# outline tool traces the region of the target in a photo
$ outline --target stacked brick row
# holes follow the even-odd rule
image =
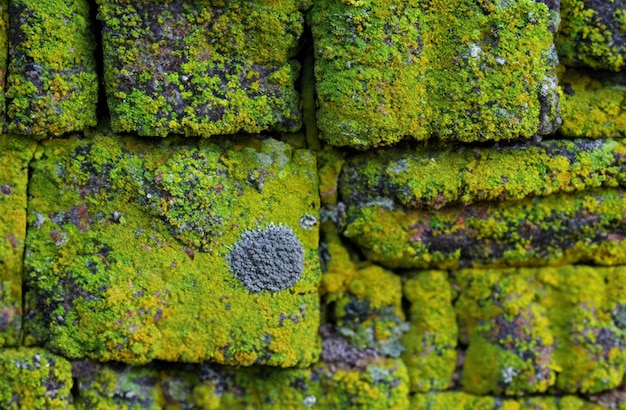
[[[626,408],[623,381],[626,363],[626,174],[625,65],[626,7],[623,1],[428,1],[314,0],[245,1],[5,0],[0,1],[0,105],[3,133],[0,139],[0,408],[152,409],[291,408],[444,409],[577,409]]]

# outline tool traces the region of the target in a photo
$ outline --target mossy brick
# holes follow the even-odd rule
[[[51,135],[56,136],[96,125],[96,107],[98,92],[98,81],[94,54],[95,42],[90,23],[88,0],[17,0],[10,2],[9,15],[9,61],[6,97],[8,132],[43,137]]]
[[[625,66],[626,46],[626,3],[622,0],[560,0],[561,22],[555,41],[561,62],[566,65],[587,67],[599,70],[621,71]]]
[[[383,357],[399,357],[404,349],[400,340],[403,334],[409,329],[402,307],[402,288],[401,277],[376,265],[369,263],[358,264],[351,261],[349,253],[342,244],[338,235],[327,233],[324,238],[328,257],[326,262],[320,291],[324,298],[324,303],[329,305],[329,320],[336,325],[337,332],[348,340],[351,345],[359,349],[368,349]]]
[[[6,349],[0,350],[0,405],[1,409],[14,410],[28,409],[37,410],[49,410],[72,409],[72,398],[71,391],[73,384],[70,362],[62,357],[55,355],[44,349],[38,348],[22,348],[18,349]]]
[[[368,205],[387,197],[406,208],[436,209],[459,204],[466,205],[479,201],[495,201],[514,200],[563,192],[571,192],[604,186],[613,187],[626,184],[626,145],[620,140],[600,140],[574,139],[570,140],[551,140],[475,148],[430,146],[379,149],[375,152],[359,153],[348,158],[343,166],[339,186],[342,199],[350,204]]]
[[[524,269],[482,270],[474,269],[455,272],[455,283],[459,290],[459,297],[455,303],[460,330],[460,341],[468,345],[461,380],[465,391],[476,394],[507,394],[543,393],[553,386],[561,392],[591,394],[607,391],[618,387],[623,379],[626,357],[622,341],[626,335],[622,321],[626,291],[624,281],[626,270],[622,267],[594,267],[579,265],[571,266]]]
[[[467,142],[529,138],[537,134],[548,134],[556,130],[558,123],[558,100],[556,70],[557,58],[552,32],[554,13],[544,4],[530,0],[518,0],[502,2],[477,2],[465,0],[438,2],[347,0],[321,0],[314,3],[311,13],[311,21],[315,47],[317,90],[319,107],[318,122],[321,138],[331,145],[355,147],[361,149],[392,144],[408,136],[420,141],[436,136],[445,141],[453,140]]]
[[[117,136],[96,135],[92,138],[75,138],[44,143],[33,161],[29,192],[27,248],[25,262],[28,291],[26,296],[29,319],[25,340],[28,344],[45,342],[50,348],[72,359],[85,358],[139,364],[155,359],[186,362],[211,361],[234,365],[305,366],[317,360],[320,344],[315,333],[319,325],[319,300],[317,291],[319,278],[317,211],[319,204],[315,156],[307,150],[297,150],[272,138],[234,138],[216,145],[207,141],[166,139],[155,142]],[[302,247],[301,276],[294,285],[279,291],[249,290],[233,271],[232,249],[248,234],[275,226],[290,230]],[[293,261],[268,243],[259,243],[255,274],[276,274],[274,280],[280,280],[279,264]],[[284,255],[279,259],[267,260],[263,248],[270,254]]]
[[[0,347],[15,346],[19,345],[21,327],[22,323],[22,284],[24,244],[26,233],[26,216],[27,198],[28,166],[36,147],[36,143],[15,136],[4,135],[0,137],[0,280],[2,284],[0,288]]]
[[[614,188],[601,188],[587,191],[552,195],[498,203],[480,202],[467,206],[460,206],[432,211],[403,209],[386,197],[366,205],[349,204],[347,212],[346,227],[343,234],[358,246],[370,260],[390,268],[432,268],[447,269],[465,267],[537,266],[589,262],[601,265],[626,264],[626,245],[623,216],[626,211],[626,198],[623,190]]]
[[[113,131],[131,131],[143,136],[164,136],[171,134],[207,137],[218,134],[232,134],[240,131],[254,133],[269,130],[296,132],[301,127],[300,100],[294,85],[299,73],[299,64],[295,58],[304,24],[303,12],[310,3],[306,0],[254,1],[169,0],[158,2],[119,0],[97,0],[99,19],[103,22],[104,74]]]
[[[411,391],[424,393],[433,390],[447,390],[452,384],[457,364],[457,349],[458,329],[455,309],[452,302],[456,294],[448,280],[447,271],[421,271],[404,283],[404,295],[410,304],[409,316],[410,320],[410,328],[402,340],[405,350],[402,355],[402,359],[406,365],[409,373]]]
[[[457,410],[600,410],[605,408],[578,397],[565,395],[556,397],[541,396],[513,399],[504,399],[500,397],[492,396],[482,396],[472,395],[467,393],[454,391],[455,392],[434,392],[426,394],[418,394],[413,397],[411,403],[411,410],[448,410],[452,409]]]
[[[560,71],[560,87],[562,91],[561,104],[561,110],[562,124],[560,128],[560,134],[570,137],[595,138],[616,137],[626,137],[626,82],[623,75],[604,72],[600,74],[578,69],[562,67]]]

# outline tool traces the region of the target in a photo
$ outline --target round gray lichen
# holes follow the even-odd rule
[[[300,241],[290,227],[279,225],[271,225],[261,230],[248,230],[243,233],[240,239],[234,246],[230,254],[230,266],[236,277],[252,292],[267,290],[275,292],[286,289],[294,285],[302,275],[304,263],[304,249]]]

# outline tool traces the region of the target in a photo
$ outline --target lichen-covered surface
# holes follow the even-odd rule
[[[411,404],[411,410],[446,410],[450,409],[459,410],[599,410],[607,408],[587,401],[575,396],[543,397],[542,396],[514,399],[504,399],[499,397],[481,396],[477,396],[461,392],[435,392],[427,394],[419,394],[413,397]]]
[[[451,387],[457,363],[457,352],[458,328],[456,321],[457,317],[451,301],[457,296],[448,280],[448,273],[441,271],[426,271],[418,273],[404,284],[404,295],[410,303],[409,313],[411,326],[401,342],[405,348],[402,358],[406,365],[409,373],[411,392],[427,392],[433,390],[445,390]]]
[[[297,0],[263,1],[237,1],[179,0],[140,2],[124,0],[97,0],[99,17],[103,23],[104,73],[113,130],[118,131],[132,131],[144,136],[165,136],[170,133],[209,137],[218,134],[232,134],[240,131],[254,133],[270,129],[295,132],[301,125],[298,94],[294,87],[300,66],[294,59],[304,23],[303,12],[310,2]]]
[[[564,136],[589,138],[608,137],[626,137],[626,78],[623,74],[611,75],[604,74],[600,75],[571,68],[563,68],[559,82],[562,90],[561,105],[561,111],[562,125],[559,130]]]
[[[620,71],[625,67],[626,45],[626,3],[622,0],[560,0],[561,23],[555,39],[561,62],[567,65],[588,67],[598,70]]]
[[[22,271],[26,222],[28,164],[35,150],[35,144],[20,137],[3,135],[0,139],[0,347],[11,346],[17,346],[20,341],[19,337],[22,323]]]
[[[319,279],[317,211],[319,207],[315,158],[308,150],[298,150],[271,138],[238,138],[219,144],[190,140],[184,145],[173,145],[171,140],[159,144],[117,136],[97,136],[44,143],[36,153],[29,189],[27,252],[26,261],[28,325],[26,343],[43,343],[67,357],[145,363],[155,359],[188,362],[208,360],[231,365],[267,364],[277,366],[305,366],[316,361],[320,349],[316,334],[319,323],[319,302],[317,292]],[[301,278],[280,290],[252,289],[233,273],[233,246],[249,233],[273,226],[289,227],[303,251]],[[295,262],[290,258],[268,261],[266,256],[281,255],[270,243],[260,243],[253,262],[259,274],[276,275],[277,264]]]
[[[576,139],[572,140],[548,140],[539,142],[510,144],[496,147],[455,147],[443,148],[438,146],[402,147],[367,152],[349,157],[342,169],[340,184],[341,197],[351,205],[366,206],[389,199],[407,208],[438,208],[458,204],[467,205],[477,201],[494,201],[515,200],[536,196],[546,196],[554,193],[579,191],[602,186],[613,187],[626,184],[626,145],[620,140],[601,140]]]
[[[72,398],[71,391],[73,384],[70,362],[62,357],[55,355],[44,349],[38,348],[22,348],[18,349],[0,349],[0,408],[10,410],[30,409],[35,410],[53,410],[71,409]]]
[[[567,193],[507,202],[480,202],[469,206],[445,208],[437,211],[403,210],[386,197],[367,205],[349,204],[344,235],[358,245],[368,258],[391,268],[448,268],[491,266],[537,266],[572,263],[596,263],[602,265],[626,264],[626,242],[624,238],[624,215],[626,211],[626,197],[621,189],[607,188],[574,193]]]
[[[460,296],[455,303],[459,325],[461,342],[468,345],[463,368],[462,383],[465,390],[477,394],[495,393],[506,394],[543,393],[553,386],[564,392],[593,394],[618,387],[622,381],[626,362],[626,351],[623,346],[626,328],[624,319],[626,290],[626,269],[619,267],[602,268],[578,265],[556,268],[488,270],[463,270],[455,273]]]
[[[94,38],[90,25],[88,0],[11,0],[9,14],[9,64],[6,96],[8,132],[44,137],[77,131],[96,125],[96,107],[98,84],[94,54]]]
[[[5,95],[6,77],[8,61],[9,39],[9,0],[1,0],[0,3],[0,130],[4,129],[5,123],[5,113],[6,109],[5,104]]]
[[[319,0],[314,3],[311,18],[315,49],[317,89],[319,103],[318,124],[323,140],[332,145],[365,148],[392,144],[407,136],[423,141],[434,134],[445,141],[456,140],[466,142],[510,139],[551,133],[558,123],[558,103],[556,71],[557,56],[552,44],[552,21],[546,4],[527,0],[518,0],[503,2],[480,2],[457,0],[444,2]]]

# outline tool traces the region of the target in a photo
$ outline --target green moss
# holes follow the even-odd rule
[[[315,42],[317,90],[319,102],[318,123],[322,138],[331,145],[363,148],[392,144],[407,136],[423,141],[434,134],[444,140],[475,141],[501,140],[549,133],[555,129],[558,119],[555,66],[557,59],[553,49],[548,8],[543,4],[528,0],[509,1],[502,3],[459,0],[443,2],[435,1],[418,3],[410,1],[388,2],[323,0],[315,3],[311,14],[312,28]]]
[[[604,408],[574,396],[546,397],[537,397],[521,398],[516,400],[510,399],[503,400],[497,397],[481,396],[477,396],[461,392],[439,392],[427,394],[418,394],[413,397],[411,408],[415,410],[446,410],[450,409],[461,410],[578,410],[599,410]]]
[[[415,278],[409,279],[404,286],[404,295],[411,304],[409,316],[410,320],[410,328],[402,340],[405,350],[401,357],[408,368],[411,392],[427,392],[433,390],[444,390],[451,386],[457,362],[457,347],[458,330],[454,308],[452,304],[454,292],[447,279],[447,273],[439,271],[425,271],[417,274]]]
[[[614,0],[598,2],[590,2],[582,0],[561,0],[561,24],[555,40],[558,50],[561,62],[567,65],[584,66],[599,70],[619,71],[624,67],[626,50],[624,43],[626,33],[625,29],[623,9],[626,5],[623,0]]]
[[[309,1],[291,0],[247,2],[218,2],[203,0],[184,2],[165,1],[156,3],[121,0],[99,0],[99,19],[103,22],[104,72],[113,130],[118,131],[132,131],[146,136],[181,134],[207,137],[218,134],[232,134],[240,131],[255,133],[270,129],[293,132],[301,127],[300,99],[294,87],[299,70],[295,57],[299,37],[303,30],[304,19],[302,13]]]
[[[623,283],[626,273],[622,267],[600,268],[584,266],[567,266],[556,268],[488,270],[463,270],[456,273],[456,283],[461,292],[455,306],[459,320],[462,342],[469,345],[463,369],[462,382],[465,390],[478,394],[490,393],[507,394],[541,393],[553,386],[564,392],[592,394],[616,388],[622,382],[626,360],[626,352],[621,341],[626,336],[625,327],[619,319],[626,295]]]
[[[491,201],[515,200],[536,196],[544,196],[561,192],[570,192],[603,186],[613,187],[626,183],[624,176],[626,144],[616,140],[587,141],[589,140],[554,140],[498,147],[463,149],[456,148],[426,147],[382,149],[349,157],[342,169],[340,191],[343,200],[351,204],[372,204],[387,197],[408,208],[438,208],[458,204],[466,205],[480,200]]]
[[[560,86],[563,91],[561,102],[562,125],[560,130],[563,135],[574,137],[626,137],[626,88],[618,83],[611,81],[609,75],[600,80],[575,69],[568,68],[560,75]]]
[[[491,266],[536,266],[588,262],[605,265],[626,263],[626,243],[623,236],[623,215],[626,209],[625,193],[619,189],[607,188],[586,191],[582,193],[565,193],[500,203],[483,202],[463,207],[446,208],[436,211],[402,210],[387,199],[368,204],[349,204],[347,216],[347,223],[344,235],[357,244],[370,260],[391,268],[448,268]]]
[[[316,360],[320,350],[315,330],[319,324],[319,301],[317,293],[319,274],[317,224],[301,221],[316,221],[319,204],[315,158],[309,151],[295,149],[274,139],[236,138],[218,145],[190,140],[181,145],[173,138],[158,144],[122,137],[97,136],[91,139],[72,139],[46,143],[37,154],[29,189],[28,232],[26,265],[29,288],[27,303],[33,318],[27,328],[27,343],[43,342],[68,357],[143,363],[156,359],[187,362],[208,360],[235,365],[267,364],[277,366],[306,366]],[[290,226],[304,248],[303,277],[291,288],[275,293],[264,291],[251,294],[230,269],[229,251],[246,230],[261,229],[272,224]]]
[[[35,348],[21,348],[0,350],[0,371],[2,375],[0,379],[0,407],[8,410],[29,409],[36,410],[67,409],[71,408],[72,397],[70,391],[73,385],[70,362],[43,349]]]
[[[9,36],[9,4],[8,0],[2,0],[0,3],[0,129],[4,129],[5,125],[5,89],[6,73],[8,62]]]
[[[0,346],[18,346],[22,321],[22,265],[26,232],[26,218],[28,166],[36,147],[35,143],[15,136],[1,135],[0,140],[0,281],[2,285],[0,289]]]
[[[95,65],[94,52],[95,45],[89,19],[89,6],[87,0],[60,1],[17,0],[10,3],[10,63],[8,68],[7,103],[8,131],[36,136],[59,135],[96,125],[96,108],[98,84]]]

